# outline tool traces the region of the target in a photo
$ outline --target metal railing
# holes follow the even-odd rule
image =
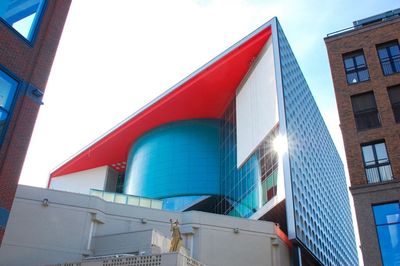
[[[381,65],[385,76],[400,72],[400,56],[392,56],[394,57],[390,57],[383,59],[381,59]]]
[[[124,194],[120,193],[108,192],[101,190],[94,189],[90,189],[89,195],[96,196],[106,201],[111,202],[124,204],[128,205],[144,207],[156,209],[162,209],[163,204],[162,200],[140,197],[132,195]]]
[[[329,33],[328,32],[327,37],[329,37],[340,34],[346,32],[350,31],[356,28],[357,27],[352,26],[347,28],[346,28],[335,31],[331,33]]]
[[[387,165],[382,165],[380,166],[367,168],[365,169],[368,183],[376,183],[384,181],[392,180],[393,178],[393,176],[390,164],[385,164]]]
[[[363,130],[380,127],[381,125],[378,110],[376,108],[369,110],[355,113],[355,115],[356,125],[358,130]]]

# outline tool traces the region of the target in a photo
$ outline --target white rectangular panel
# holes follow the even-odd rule
[[[240,167],[248,158],[279,120],[278,115],[277,96],[274,61],[274,55],[271,37],[261,52],[253,68],[246,78],[236,97],[236,112],[237,134],[237,167]]]
[[[89,194],[90,189],[104,190],[106,178],[107,174],[108,166],[103,166],[96,168],[87,170],[65,175],[52,178],[51,180],[50,187],[52,189],[65,191],[85,194]]]

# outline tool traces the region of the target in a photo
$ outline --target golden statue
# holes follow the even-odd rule
[[[174,223],[172,219],[170,219],[171,228],[170,230],[172,233],[171,245],[170,246],[169,252],[178,252],[180,248],[182,245],[182,239],[179,227],[179,223],[177,219]]]

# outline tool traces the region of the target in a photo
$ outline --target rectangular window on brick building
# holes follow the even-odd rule
[[[8,24],[28,40],[32,41],[42,11],[46,1],[44,0],[0,0],[0,18]]]
[[[393,112],[394,118],[396,121],[396,123],[400,123],[400,85],[396,85],[398,86],[389,87],[388,90],[388,91],[390,102],[392,105]]]
[[[362,152],[365,170],[366,175],[368,183],[375,183],[390,180],[393,178],[392,171],[391,167],[386,148],[385,142],[378,142],[371,144],[366,144],[362,145]]]
[[[376,105],[375,98],[373,92],[362,93],[364,94],[355,95],[351,97],[352,105],[356,123],[356,126],[359,131],[374,128],[380,127],[380,121],[378,111]]]
[[[400,72],[400,49],[399,44],[397,41],[393,41],[388,43],[379,45],[377,47],[378,54],[380,61],[383,73],[385,76]]]
[[[399,265],[400,261],[400,202],[392,202],[373,206],[373,210],[376,228],[381,254],[383,265]]]
[[[348,84],[352,84],[364,81],[369,80],[369,74],[363,51],[361,50],[362,51],[353,52],[349,54],[344,55],[343,58],[345,69],[347,81]]]
[[[0,141],[2,140],[2,136],[4,136],[4,132],[5,132],[8,120],[10,116],[11,107],[12,107],[14,100],[18,84],[19,83],[4,72],[0,70]]]
[[[391,103],[396,123],[400,123],[400,85],[399,85],[392,87],[388,88],[388,93]]]

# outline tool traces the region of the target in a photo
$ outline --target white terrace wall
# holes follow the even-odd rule
[[[193,258],[209,266],[278,265],[289,265],[289,247],[276,235],[274,223],[192,211],[183,213],[165,211],[107,202],[93,196],[24,186],[20,185],[17,191],[0,252],[0,265],[45,265],[66,262],[80,261],[82,258],[96,254],[95,237],[132,232],[138,232],[152,229],[165,236],[170,236],[170,219],[180,221],[185,246]],[[138,241],[149,242],[145,239],[132,239],[132,241]],[[42,203],[44,199],[48,199],[48,205]],[[102,249],[103,254],[106,247],[103,242]],[[110,251],[119,252],[110,246]]]

